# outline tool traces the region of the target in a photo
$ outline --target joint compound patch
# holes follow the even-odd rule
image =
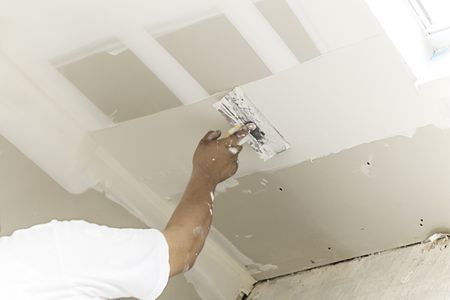
[[[250,100],[245,96],[241,88],[236,88],[218,102],[213,105],[227,120],[235,128],[251,123],[256,125],[257,129],[251,132],[249,136],[248,143],[259,155],[265,161],[271,158],[277,154],[285,151],[290,148],[290,145],[278,131]]]

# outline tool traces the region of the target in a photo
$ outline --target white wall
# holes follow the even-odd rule
[[[256,287],[250,296],[248,300],[299,299],[319,299],[323,300],[358,299],[450,299],[450,251],[447,247],[448,241],[441,241],[435,248],[430,249],[430,244],[422,244],[390,251],[326,267],[303,272],[298,274],[263,283]]]

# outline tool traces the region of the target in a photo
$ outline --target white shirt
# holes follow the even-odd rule
[[[53,221],[48,224],[38,225],[29,229],[16,231],[12,236],[0,238],[0,300],[39,300],[68,299],[72,300],[113,299],[124,297],[134,297],[145,300],[156,299],[163,291],[168,281],[170,271],[168,246],[164,236],[161,232],[151,229],[114,229],[81,221],[69,221],[63,222]]]

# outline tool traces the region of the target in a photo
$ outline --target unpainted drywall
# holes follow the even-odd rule
[[[251,271],[259,270],[253,263],[277,267],[253,275],[258,279],[264,279],[342,260],[417,242],[423,240],[433,232],[450,229],[450,221],[448,217],[450,188],[449,178],[450,170],[450,131],[427,127],[417,131],[414,137],[397,137],[362,145],[331,156],[273,172],[262,172],[239,178],[239,185],[216,197],[214,225],[246,256],[254,261],[247,267]]]
[[[447,240],[436,242],[433,249],[430,243],[417,245],[385,252],[354,260],[334,265],[299,273],[295,275],[268,281],[257,286],[250,296],[248,300],[264,300],[281,299],[285,300],[308,299],[338,300],[351,299],[409,299],[413,300],[430,299],[448,299],[450,284],[450,253]]]
[[[107,53],[99,53],[70,64],[60,67],[59,71],[77,87],[94,103],[107,115],[116,122],[120,122],[156,113],[168,109],[182,105],[182,104],[170,90],[144,65],[139,60],[131,51],[128,50],[121,53],[114,55]]]
[[[27,228],[34,225],[48,222],[54,219],[63,220],[84,220],[98,224],[119,228],[146,228],[147,226],[120,206],[98,192],[90,191],[80,195],[69,194],[33,163],[2,137],[0,137],[0,236],[7,236],[16,230]],[[192,285],[188,283],[182,275],[170,280],[169,285],[159,299],[164,300],[180,299],[193,300],[200,299]]]
[[[230,22],[222,15],[207,19],[159,37],[158,41],[175,57],[210,94],[214,94],[226,90],[230,89],[235,86],[240,85],[267,77],[272,74],[265,65]]]

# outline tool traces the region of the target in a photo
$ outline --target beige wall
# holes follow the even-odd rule
[[[421,244],[389,251],[342,263],[299,273],[298,274],[264,282],[257,286],[249,297],[249,300],[300,299],[340,300],[355,299],[377,300],[382,299],[407,299],[411,300],[434,299],[449,299],[450,278],[450,250],[448,246],[448,237],[433,243]]]
[[[145,225],[118,205],[107,199],[101,194],[94,191],[90,191],[81,195],[71,195],[64,190],[6,140],[0,136],[0,235],[9,235],[15,230],[50,221],[54,219],[64,220],[81,219],[95,223],[114,227],[145,228]],[[172,280],[160,300],[169,299],[198,300],[198,296],[191,285],[181,276]]]

